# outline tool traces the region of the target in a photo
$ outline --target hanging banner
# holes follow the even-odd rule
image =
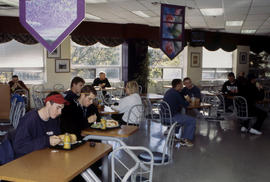
[[[85,16],[85,0],[20,0],[19,8],[20,12],[20,21],[26,30],[50,52],[57,48],[60,43],[82,22]]]
[[[161,4],[160,28],[160,48],[171,60],[174,58],[183,50],[184,36],[185,30],[184,32],[185,18],[185,6],[180,6],[164,4]]]

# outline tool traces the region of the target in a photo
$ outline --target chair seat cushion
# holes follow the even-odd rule
[[[150,162],[151,158],[149,154],[146,152],[144,152],[138,155],[138,157],[139,159],[146,162]],[[154,157],[154,163],[162,163],[162,156],[163,154],[159,152],[152,152]],[[169,159],[167,154],[165,154],[164,162],[168,162]]]

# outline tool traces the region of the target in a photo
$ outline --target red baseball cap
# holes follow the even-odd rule
[[[47,101],[53,101],[54,103],[61,104],[69,105],[69,102],[66,100],[64,98],[61,94],[55,94],[57,95],[52,95],[46,98],[45,101],[45,105]]]

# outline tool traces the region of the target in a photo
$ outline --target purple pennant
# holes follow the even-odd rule
[[[161,7],[160,28],[160,48],[171,60],[173,59],[183,50],[184,36],[185,30],[184,32],[185,16],[185,7],[183,6],[170,5],[166,4],[162,4]]]
[[[20,22],[37,41],[38,41],[50,52],[57,48],[66,37],[82,22],[85,17],[85,0],[20,0],[19,8],[20,10]]]

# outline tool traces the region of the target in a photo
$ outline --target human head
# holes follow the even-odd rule
[[[243,72],[240,72],[239,75],[240,77],[244,77],[245,76],[245,72],[241,71]]]
[[[183,82],[186,88],[191,89],[192,87],[192,82],[190,78],[189,77],[185,77],[187,78],[184,78]]]
[[[247,76],[249,82],[253,84],[257,83],[256,82],[257,77],[252,73],[249,73]]]
[[[233,72],[229,72],[231,73],[228,73],[228,79],[230,82],[234,82],[235,80],[235,76]]]
[[[137,82],[135,81],[131,81],[127,82],[126,86],[125,90],[126,88],[126,93],[129,95],[136,93],[139,93],[139,87]]]
[[[173,88],[178,91],[182,91],[181,90],[183,87],[182,80],[180,79],[173,79],[171,83],[172,84],[172,88]]]
[[[18,82],[18,76],[17,75],[13,75],[12,78],[13,83],[14,82]]]
[[[81,90],[81,95],[80,93],[79,101],[82,106],[87,107],[91,105],[97,94],[97,93],[94,87],[90,85],[85,85]]]
[[[99,72],[99,76],[100,80],[105,80],[106,76],[106,73],[104,71],[100,71],[102,72]]]
[[[80,77],[74,77],[71,82],[71,86],[70,87],[72,91],[73,92],[77,94],[78,94],[82,91],[81,90],[85,83],[84,79]]]
[[[64,109],[64,104],[69,104],[59,92],[50,92],[45,99],[45,107],[50,118],[54,119],[55,118],[61,114],[63,107]]]

